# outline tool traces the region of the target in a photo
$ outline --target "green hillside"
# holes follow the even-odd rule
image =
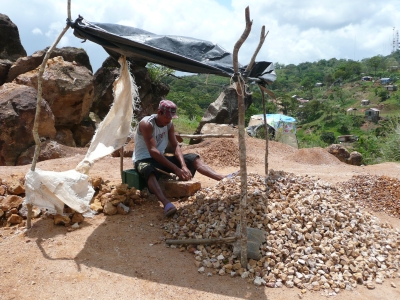
[[[276,102],[268,97],[267,113],[282,113],[296,118],[298,129],[297,137],[300,148],[313,147],[325,147],[333,143],[338,143],[337,137],[343,135],[355,135],[359,140],[351,144],[345,144],[352,150],[359,151],[363,156],[365,165],[387,161],[400,161],[400,152],[398,145],[400,141],[400,91],[395,89],[400,82],[400,51],[384,57],[380,55],[358,61],[339,59],[322,60],[315,62],[307,62],[296,65],[292,64],[286,65],[275,63],[277,79],[269,88],[273,91],[276,97]],[[230,84],[230,79],[212,75],[178,76],[163,76],[157,79],[162,81],[170,86],[170,93],[167,97],[178,104],[181,117],[175,122],[177,130],[183,133],[193,133],[205,110],[212,102],[216,100],[225,87]],[[262,113],[262,98],[258,87],[251,85],[253,103],[246,113],[246,123],[252,115]],[[379,110],[379,120],[368,120],[365,115],[367,110],[372,108]],[[364,106],[360,100],[369,100],[368,104]],[[154,73],[160,72],[157,67],[152,66]],[[163,69],[163,75],[171,73],[171,71]],[[389,82],[381,82],[381,78],[389,78]],[[371,81],[362,80],[364,76],[369,76]]]

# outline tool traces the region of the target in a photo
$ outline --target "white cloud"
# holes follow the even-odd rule
[[[248,63],[258,43],[261,28],[264,24],[269,33],[257,59],[283,63],[285,64],[317,61],[321,59],[341,58],[358,60],[380,54],[389,55],[392,49],[393,26],[400,30],[400,13],[398,0],[386,0],[382,2],[371,0],[353,0],[349,1],[339,0],[254,0],[250,2],[246,0],[172,0],[168,1],[150,0],[121,0],[117,1],[101,0],[72,1],[71,11],[73,21],[80,15],[92,22],[116,23],[140,28],[158,34],[189,36],[218,43],[230,53],[245,27],[244,12],[246,7],[250,6],[250,16],[253,21],[252,30],[249,37],[240,49],[239,60],[243,65]],[[0,11],[8,16],[18,26],[22,42],[29,55],[52,44],[63,28],[67,17],[67,1],[33,0],[18,4],[13,0],[0,0]],[[102,48],[90,42],[84,43],[73,35],[73,31],[69,30],[58,46],[66,46],[83,47],[88,53],[95,72],[107,56]]]
[[[54,39],[59,36],[65,26],[65,24],[63,24],[60,22],[54,22],[49,25],[49,29],[46,33],[45,35],[50,38],[54,38]]]
[[[33,34],[36,35],[43,35],[42,31],[38,28],[34,28],[32,31]]]

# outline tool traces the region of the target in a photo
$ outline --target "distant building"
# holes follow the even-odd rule
[[[310,101],[302,98],[297,98],[296,100],[301,103],[303,104],[308,102]]]
[[[370,108],[365,111],[365,116],[369,121],[378,122],[380,117],[379,116],[380,110],[375,108]]]
[[[361,80],[364,81],[372,81],[372,77],[370,76],[363,76]]]
[[[381,78],[380,81],[381,84],[386,84],[390,83],[391,79],[389,78]]]
[[[361,105],[365,106],[370,104],[370,101],[365,99],[364,99],[362,100],[361,101]]]
[[[352,115],[354,115],[356,113],[357,109],[355,108],[351,108],[353,107],[349,108],[346,110],[347,114]]]
[[[324,84],[319,82],[315,84],[315,87],[320,87],[324,86]]]
[[[358,136],[354,135],[341,135],[343,136],[338,136],[337,138],[340,143],[347,142],[354,142],[358,140]]]
[[[397,85],[386,85],[385,88],[386,90],[391,91],[397,91],[398,88]]]

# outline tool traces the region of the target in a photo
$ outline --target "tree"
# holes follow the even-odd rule
[[[329,86],[334,82],[333,76],[329,73],[324,76],[324,80],[323,80],[326,85]]]
[[[343,69],[339,69],[335,71],[334,76],[335,79],[346,79],[347,75],[346,71]]]
[[[378,55],[371,58],[367,61],[367,65],[374,69],[375,77],[378,68],[382,63],[383,59],[381,55]]]
[[[399,68],[399,63],[397,61],[394,57],[391,57],[387,58],[385,62],[387,67],[388,67],[389,72],[393,72],[398,70]]]
[[[331,121],[332,119],[332,117],[333,113],[337,111],[337,106],[336,102],[332,101],[333,100],[329,100],[324,102],[324,110],[327,115]]]
[[[171,74],[174,74],[175,71],[174,70],[164,66],[155,64],[153,63],[148,63],[146,66],[147,70],[148,69],[150,77],[153,83],[158,83],[165,77]]]
[[[301,82],[302,87],[303,85],[304,90],[309,92],[309,97],[312,98],[312,94],[315,83],[313,79],[307,76]]]
[[[293,100],[293,99],[290,95],[286,94],[279,98],[280,102],[280,104],[282,107],[282,111],[284,115],[289,115],[295,110],[296,106],[297,103],[294,102],[298,100]]]

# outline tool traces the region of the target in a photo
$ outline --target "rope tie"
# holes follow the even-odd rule
[[[237,88],[237,83],[241,84],[241,85],[245,86],[245,82],[241,74],[240,73],[236,73],[232,75],[230,79],[230,85],[232,85],[232,81],[236,83],[236,85],[235,89],[239,97],[240,96],[244,96],[244,92],[242,95],[238,93]]]

